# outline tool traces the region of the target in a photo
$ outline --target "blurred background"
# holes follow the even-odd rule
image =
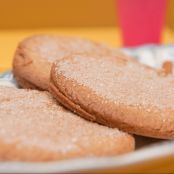
[[[98,41],[104,42],[113,46],[118,47],[124,46],[128,47],[151,43],[160,44],[172,43],[174,40],[174,0],[0,0],[0,72],[11,67],[11,60],[18,42],[25,37],[34,34],[42,33],[66,35],[76,35]]]

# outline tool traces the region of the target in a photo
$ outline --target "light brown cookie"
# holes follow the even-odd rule
[[[89,54],[101,56],[102,55],[111,55],[122,56],[122,53],[115,49],[109,47],[105,45],[88,40],[80,38],[74,37],[64,37],[58,36],[60,37],[53,36],[41,35],[39,36],[33,36],[26,39],[19,44],[16,51],[13,62],[13,72],[19,85],[25,88],[39,89],[43,90],[47,90],[49,82],[49,78],[50,74],[51,66],[54,61],[75,53],[78,54]]]
[[[112,156],[129,152],[134,149],[134,138],[126,133],[122,132],[117,129],[108,128],[104,126],[89,122],[78,116],[66,110],[56,102],[48,92],[41,92],[33,90],[18,89],[14,88],[0,87],[0,160],[13,160],[36,161],[41,161],[58,160],[90,156]]]
[[[147,66],[131,60],[119,59],[112,60],[108,58],[103,58],[99,59],[94,56],[87,56],[73,55],[56,62],[52,68],[51,75],[50,90],[57,100],[65,106],[73,111],[77,112],[81,116],[87,119],[112,127],[116,127],[127,132],[145,136],[168,139],[174,139],[174,75],[167,75]]]

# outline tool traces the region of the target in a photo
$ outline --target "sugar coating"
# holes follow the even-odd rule
[[[36,147],[56,152],[63,153],[67,153],[73,151],[77,151],[83,148],[93,146],[96,142],[101,144],[106,141],[111,140],[117,143],[117,138],[121,136],[125,136],[125,133],[121,132],[117,129],[108,128],[85,120],[66,110],[62,107],[53,99],[49,93],[45,92],[41,92],[33,90],[28,90],[11,88],[5,87],[0,87],[0,140],[6,143],[17,143],[19,149],[23,147],[23,146]]]
[[[45,60],[51,62],[56,61],[54,60],[60,59],[66,56],[73,54],[83,54],[81,53],[92,54],[100,55],[107,54],[115,54],[115,51],[118,55],[118,51],[110,48],[107,46],[103,44],[96,43],[92,41],[89,40],[76,37],[66,37],[60,36],[58,37],[54,36],[40,35],[42,36],[37,36],[27,39],[27,42],[23,42],[25,43],[25,47],[31,51],[32,52],[38,55],[43,61]]]
[[[56,75],[62,74],[66,78],[72,80],[81,85],[85,86],[89,88],[98,95],[104,98],[114,102],[116,105],[121,104],[129,106],[140,106],[144,107],[148,110],[154,107],[158,109],[174,109],[174,75],[163,76],[158,74],[156,70],[153,69],[141,64],[134,61],[129,60],[121,62],[119,59],[114,61],[108,58],[104,59],[104,58],[99,59],[94,57],[88,57],[77,55],[70,58],[65,59],[56,63]]]

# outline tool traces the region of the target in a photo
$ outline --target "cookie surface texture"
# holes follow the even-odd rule
[[[50,91],[57,99],[60,102],[65,106],[73,111],[77,112],[81,116],[92,121],[97,122],[110,127],[116,127],[127,132],[144,136],[168,139],[174,139],[174,75],[165,75],[157,70],[132,60],[114,59],[116,60],[105,58],[99,59],[94,56],[87,56],[73,55],[54,63],[51,73]]]
[[[44,161],[59,160],[91,156],[113,156],[129,152],[134,149],[134,138],[130,135],[119,130],[110,128],[94,123],[92,123],[66,110],[56,102],[48,92],[42,92],[33,90],[19,89],[14,88],[0,87],[0,160],[9,160],[32,161]]]

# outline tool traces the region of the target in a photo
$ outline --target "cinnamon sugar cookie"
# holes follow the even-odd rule
[[[134,61],[118,58],[114,60],[107,58],[98,59],[94,56],[87,56],[73,55],[58,61],[52,66],[51,77],[50,90],[57,100],[65,106],[73,111],[77,112],[81,116],[87,119],[112,127],[116,127],[127,132],[145,136],[168,139],[174,139],[174,76],[169,74],[168,76],[164,75],[156,70],[147,66]]]
[[[114,49],[112,49],[102,44],[98,43],[88,40],[80,38],[74,37],[64,37],[58,36],[60,37],[53,36],[41,35],[39,36],[33,36],[26,39],[19,44],[16,51],[13,62],[13,72],[19,85],[25,88],[29,88],[45,90],[48,88],[50,72],[52,63],[56,60],[75,53],[78,54],[86,54],[99,55],[97,56],[104,55],[113,54],[119,56],[123,54]]]
[[[116,129],[108,128],[104,126],[89,122],[66,110],[55,101],[49,93],[32,90],[19,89],[6,87],[0,87],[0,160],[13,160],[36,161],[41,161],[58,160],[81,157],[88,156],[112,156],[129,152],[134,149],[134,141],[133,137]]]

